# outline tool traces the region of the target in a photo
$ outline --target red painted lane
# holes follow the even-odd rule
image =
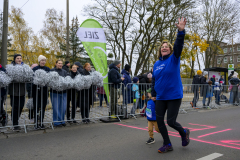
[[[240,150],[240,147],[237,147],[223,144],[215,142],[200,140],[202,139],[193,138],[189,138],[192,140],[204,143],[211,144],[224,147],[236,149]],[[236,144],[236,143],[240,143],[240,141],[238,140],[223,140],[219,142],[235,145],[240,145],[240,144]],[[148,129],[132,126],[122,124],[114,123],[117,125],[123,126],[136,129],[148,131]],[[168,131],[170,136],[179,137],[181,136],[176,132]],[[231,130],[232,129],[227,129],[225,130],[219,131],[207,134],[200,136],[201,137],[218,133],[225,131]],[[204,128],[207,129],[216,128],[215,126],[211,126],[195,124],[189,123],[191,125],[204,126],[209,128]],[[195,131],[197,130],[195,129],[194,129]],[[154,131],[155,132],[157,133],[158,132]],[[203,130],[202,128],[201,130]]]

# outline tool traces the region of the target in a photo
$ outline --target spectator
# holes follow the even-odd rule
[[[80,103],[81,112],[82,120],[84,123],[88,123],[90,122],[89,115],[90,109],[90,105],[92,105],[93,101],[93,88],[92,86],[88,89],[81,90],[79,95]],[[88,63],[85,63],[84,67],[82,68],[84,68],[82,73],[79,74],[82,74],[84,76],[90,75],[91,67],[92,66]]]
[[[33,83],[28,83],[27,82],[26,87],[28,94],[28,99],[32,98],[32,87]],[[29,116],[28,114],[30,122],[32,125],[34,122],[34,117],[33,119],[34,115],[34,109],[29,109]],[[39,64],[32,64],[31,69],[32,69],[38,65]]]
[[[64,122],[65,112],[66,111],[67,95],[66,90],[58,92],[58,91],[51,89],[50,92],[50,96],[52,104],[53,114],[53,119],[54,125],[55,127],[59,127],[66,126],[66,123]],[[66,77],[68,75],[67,71],[63,70],[62,67],[63,62],[61,60],[57,60],[54,68],[49,71],[54,71],[58,73],[60,75],[58,76]]]
[[[107,106],[108,108],[109,106],[108,100],[106,94],[104,90],[104,87],[99,87],[98,86],[97,91],[100,101],[100,106],[98,107],[102,107],[103,98],[104,99],[105,99]]]
[[[193,78],[192,84],[192,88],[194,95],[193,101],[189,103],[191,104],[193,108],[198,109],[197,106],[197,102],[199,99],[199,91],[201,90],[199,90],[201,82],[202,72],[203,71],[199,70],[197,72],[197,76],[196,74]]]
[[[68,72],[69,72],[69,69],[70,65],[71,65],[69,61],[65,61],[65,65],[63,65],[62,69],[63,69]]]
[[[239,85],[238,73],[235,72],[234,75],[233,74],[231,81],[230,79],[231,84],[229,88],[229,90],[233,91],[232,92],[232,99],[233,99],[232,103],[237,106],[239,105],[239,99],[238,95]],[[237,102],[237,103],[234,102],[238,101]]]
[[[206,98],[208,98],[208,101],[207,106],[209,106],[213,96],[213,90],[212,85],[212,81],[209,81],[208,83],[208,87],[207,91]]]
[[[78,71],[81,75],[83,71],[84,70],[82,64],[81,66],[80,62],[75,62],[74,64],[78,66]]]
[[[6,94],[6,88],[1,88],[0,95],[0,121],[3,122],[1,123],[5,125],[6,119],[6,111],[5,111],[3,106]],[[6,72],[6,70],[0,63],[0,71]]]
[[[45,112],[45,110],[47,105],[49,93],[48,91],[48,87],[46,86],[41,87],[43,86],[34,85],[33,83],[32,92],[33,99],[34,113],[34,121],[36,125],[35,124],[35,129],[45,129],[45,127],[43,123]],[[38,58],[38,66],[34,67],[33,70],[34,72],[40,69],[46,71],[46,72],[50,72],[50,68],[45,66],[47,58],[45,56],[41,55]],[[40,125],[38,121],[38,120],[40,120]]]
[[[130,75],[131,70],[131,66],[127,64],[126,64],[124,69],[123,69],[121,73],[123,76],[123,78],[125,78],[122,83],[123,83],[122,89],[123,99],[123,103],[126,104],[131,103],[131,81],[132,83]]]
[[[217,76],[213,75],[210,80],[211,80],[213,85],[215,84],[216,77],[215,79],[215,77]]]
[[[221,87],[221,83],[217,82],[215,82],[214,91],[215,99],[215,103],[219,105],[220,105],[220,96],[221,90],[220,90],[222,86]]]
[[[203,76],[202,76],[200,81],[201,85],[201,89],[200,96],[203,97],[203,98],[202,103],[203,101],[203,106],[207,106],[205,104],[208,88],[208,83],[206,81],[208,78],[208,72],[204,71],[203,74]]]
[[[110,84],[109,87],[110,85],[110,93],[111,99],[110,103],[111,107],[111,118],[117,118],[116,115],[118,114],[117,111],[117,89],[121,88],[120,87],[120,83],[126,78],[121,77],[121,74],[119,73],[119,69],[121,65],[121,62],[119,60],[115,60],[112,64],[109,65],[108,80]]]
[[[151,87],[152,77],[152,71],[148,71],[150,72],[145,73],[142,75],[138,76],[139,80],[139,86],[140,94],[140,98],[139,103],[140,109],[142,109],[144,105],[144,102],[148,103],[147,102],[146,100],[147,94],[146,90],[150,88]]]
[[[77,90],[75,89],[69,89],[67,93],[67,109],[66,113],[68,122],[77,123],[74,119],[75,119],[76,109],[76,104],[77,94]],[[78,67],[78,66],[74,64],[75,65],[71,65],[70,69],[71,67],[71,69],[70,73],[69,73],[72,79],[74,79],[77,75],[81,74],[77,71]],[[72,105],[71,114],[71,120],[70,117],[70,101]]]
[[[21,130],[20,126],[18,126],[18,121],[25,103],[25,91],[26,93],[25,87],[25,83],[14,82],[13,80],[13,83],[10,84],[9,87],[10,103],[12,107],[11,115],[13,123],[14,129],[12,130],[17,131]],[[19,65],[23,65],[24,63],[22,61],[22,56],[19,54],[15,54],[12,62],[13,66]]]
[[[221,76],[219,80],[219,84],[220,82],[221,81],[222,81],[222,85],[225,85],[224,76]]]
[[[139,102],[140,96],[138,82],[139,84],[139,78],[138,77],[134,77],[133,79],[133,83],[134,83],[132,86],[132,90],[134,94],[133,93],[134,97],[133,96],[134,100],[133,102],[134,102],[131,110],[131,114],[134,115],[135,115],[135,112],[139,104]]]

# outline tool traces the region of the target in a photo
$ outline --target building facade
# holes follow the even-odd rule
[[[232,44],[234,45],[229,45],[226,43],[221,43],[221,45],[220,46],[223,51],[223,54],[217,54],[215,60],[215,66],[210,66],[210,68],[213,67],[221,67],[228,68],[228,64],[234,64],[234,68],[239,68],[240,66],[240,43]]]

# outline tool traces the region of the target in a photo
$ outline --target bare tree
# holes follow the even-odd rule
[[[106,31],[107,43],[108,47],[111,48],[113,53],[116,57],[121,56],[122,66],[123,66],[125,62],[132,66],[135,61],[136,65],[136,69],[134,75],[136,75],[140,72],[144,72],[142,69],[149,63],[149,59],[151,56],[156,57],[156,44],[166,38],[172,43],[175,38],[175,31],[176,33],[175,23],[177,18],[183,16],[183,13],[187,15],[189,9],[193,6],[194,2],[193,0],[182,0],[181,2],[177,0],[173,1],[149,0],[95,0],[97,4],[89,5],[84,8],[86,15],[97,20],[102,24]]]
[[[202,0],[202,12],[201,19],[203,23],[202,30],[202,34],[206,39],[209,45],[209,49],[205,52],[205,68],[209,68],[210,65],[214,66],[215,64],[215,59],[220,47],[220,45],[223,40],[227,40],[232,35],[237,33],[239,29],[239,5],[237,2],[226,0]],[[213,60],[211,63],[211,59]]]

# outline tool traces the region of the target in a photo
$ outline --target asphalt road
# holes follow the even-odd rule
[[[56,130],[47,129],[45,134],[43,131],[32,131],[26,134],[25,133],[9,134],[7,139],[2,133],[0,136],[0,160],[23,159],[49,159],[53,160],[55,159],[106,160],[136,160],[156,159],[156,158],[172,160],[197,160],[195,159],[206,160],[216,159],[219,160],[240,160],[240,107],[234,107],[216,110],[207,110],[196,112],[191,112],[187,114],[179,114],[178,121],[185,127],[190,128],[191,132],[190,136],[191,141],[188,147],[181,147],[181,139],[175,131],[168,127],[174,151],[163,154],[157,152],[157,149],[161,146],[163,142],[160,134],[156,133],[153,135],[156,141],[154,144],[148,145],[144,142],[149,138],[147,130],[147,121],[145,118],[141,117],[136,120],[132,119],[124,120],[118,123],[99,123],[83,124],[54,129]]]

